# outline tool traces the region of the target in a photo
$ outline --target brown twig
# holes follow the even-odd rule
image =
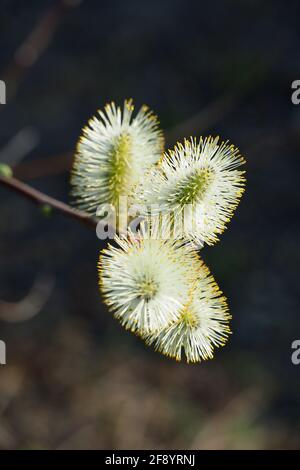
[[[97,221],[87,213],[74,208],[56,199],[45,194],[40,191],[35,189],[28,185],[13,177],[5,177],[0,175],[0,185],[4,186],[6,187],[39,205],[48,205],[54,209],[59,211],[68,217],[75,219],[91,228],[96,229]]]

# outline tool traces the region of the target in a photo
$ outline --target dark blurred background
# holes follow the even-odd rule
[[[98,293],[96,263],[101,245],[93,231],[57,213],[49,214],[0,186],[0,338],[7,344],[7,364],[0,366],[0,448],[63,448],[168,449],[197,448],[235,449],[300,448],[300,368],[291,363],[291,342],[300,338],[299,303],[299,190],[300,108],[291,103],[291,82],[299,78],[299,2],[239,1],[210,2],[173,0],[85,1],[31,1],[1,0],[0,35],[0,78],[7,84],[7,104],[0,106],[0,161],[13,166],[15,176],[48,194],[65,201],[69,200],[69,172],[74,148],[82,127],[96,110],[112,99],[121,104],[125,98],[132,97],[138,107],[145,102],[159,115],[169,146],[188,135],[217,134],[237,145],[247,160],[247,190],[229,227],[216,246],[203,248],[202,254],[229,300],[233,333],[227,346],[217,351],[214,360],[194,366],[174,362],[145,347],[139,339],[125,332],[106,310]]]

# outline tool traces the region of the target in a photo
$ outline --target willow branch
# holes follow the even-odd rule
[[[81,211],[70,206],[33,188],[25,183],[13,177],[6,177],[0,175],[0,185],[4,186],[13,191],[37,204],[42,206],[47,205],[60,212],[67,217],[73,218],[87,226],[94,229],[96,228],[97,222],[95,219],[85,212]]]

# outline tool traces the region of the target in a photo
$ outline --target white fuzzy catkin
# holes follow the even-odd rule
[[[163,151],[164,139],[156,116],[144,105],[134,118],[133,114],[134,108],[131,100],[125,100],[123,111],[113,103],[107,104],[104,111],[99,110],[98,115],[93,117],[83,130],[83,134],[78,143],[73,165],[71,180],[72,190],[72,195],[76,204],[79,208],[95,215],[98,205],[105,203],[118,204],[119,196],[128,196],[134,185],[140,182],[146,170],[160,159]]]

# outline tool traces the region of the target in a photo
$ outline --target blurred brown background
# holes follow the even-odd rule
[[[94,232],[56,213],[48,216],[28,202],[0,187],[0,338],[7,344],[7,365],[0,366],[0,449],[33,448],[53,449],[74,448],[156,449],[208,448],[227,449],[300,448],[300,368],[291,363],[291,342],[300,338],[299,297],[299,150],[300,108],[291,103],[291,82],[299,78],[299,2],[243,1],[210,2],[173,0],[157,1],[31,1],[1,0],[1,23],[0,78],[7,84],[7,104],[0,106],[0,161],[12,165],[16,176],[52,196],[68,202],[71,156],[82,127],[95,110],[113,98],[119,104],[127,97],[133,97],[137,106],[146,103],[158,114],[170,145],[184,136],[213,133],[236,144],[247,159],[247,190],[229,228],[216,246],[203,249],[203,256],[228,298],[233,318],[233,334],[227,346],[217,351],[214,360],[196,366],[173,362],[146,348],[140,340],[125,332],[106,310],[98,293],[96,263],[101,245]]]

